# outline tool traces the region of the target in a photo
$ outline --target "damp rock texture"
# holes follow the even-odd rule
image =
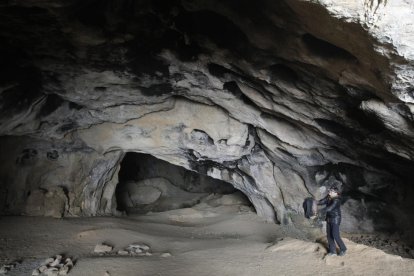
[[[344,214],[349,217],[346,227],[350,232],[410,229],[413,190],[411,177],[414,166],[414,87],[412,83],[414,74],[413,7],[409,1],[327,1],[238,1],[144,1],[112,0],[56,1],[14,0],[0,4],[0,71],[0,209],[1,213],[55,216],[86,216],[118,213],[115,193],[121,161],[127,152],[145,153],[170,163],[229,183],[246,195],[259,215],[272,222],[301,225],[303,199],[309,196],[321,198],[333,179],[342,181]]]

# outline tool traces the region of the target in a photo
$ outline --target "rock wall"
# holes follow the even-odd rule
[[[412,20],[413,6],[407,1],[259,1],[253,5],[250,1],[113,1],[55,1],[15,0],[0,4],[0,58],[2,65],[0,83],[1,186],[2,212],[21,213],[34,201],[46,202],[47,196],[61,198],[56,203],[62,215],[89,215],[114,214],[116,207],[114,196],[120,161],[126,152],[146,153],[168,162],[230,183],[249,197],[259,215],[270,221],[289,224],[300,221],[302,199],[308,196],[322,197],[332,179],[343,181],[345,216],[349,217],[346,228],[350,231],[393,230],[396,224],[405,229],[412,224],[410,197],[414,196],[410,177],[414,164],[413,87],[411,83],[413,68]],[[401,13],[402,20],[391,20]],[[41,207],[38,214],[45,214]]]
[[[84,144],[61,141],[49,141],[24,137],[5,136],[1,138],[0,148],[2,153],[0,159],[2,165],[0,171],[0,181],[2,189],[1,213],[14,215],[23,214],[31,215],[66,216],[89,215],[110,214],[115,213],[116,207],[113,201],[114,193],[118,177],[117,172],[122,155],[118,152],[101,155],[88,148]]]

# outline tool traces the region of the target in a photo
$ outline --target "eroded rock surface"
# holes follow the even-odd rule
[[[413,34],[413,6],[407,1],[266,1],[196,1],[55,1],[15,0],[0,4],[0,59],[2,63],[0,83],[0,136],[0,212],[9,214],[30,213],[34,215],[86,215],[117,214],[115,192],[120,163],[126,152],[146,153],[168,162],[230,183],[247,196],[260,216],[274,222],[293,223],[301,214],[302,199],[310,195],[322,197],[331,178],[344,182],[344,214],[349,216],[347,229],[353,232],[410,228],[413,190],[411,178],[414,157]],[[48,193],[57,187],[62,201],[53,203],[53,213],[44,212]]]
[[[125,206],[125,209],[130,213],[134,212],[159,211],[157,212],[181,208],[195,205],[203,197],[207,196],[207,194],[199,193],[189,193],[175,186],[165,178],[151,178],[135,182],[130,181],[122,185],[118,193],[118,199],[121,199]]]

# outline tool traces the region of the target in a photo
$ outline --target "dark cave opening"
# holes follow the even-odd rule
[[[204,10],[202,11],[190,12],[182,13],[175,19],[175,23],[178,29],[183,31],[191,36],[201,35],[206,37],[216,44],[218,47],[231,50],[242,55],[250,55],[251,46],[248,38],[244,32],[239,27],[226,17],[214,12]]]
[[[346,60],[354,62],[358,61],[356,57],[346,50],[328,42],[320,39],[310,34],[306,34],[302,36],[302,41],[311,52],[316,55],[325,58],[329,58]]]
[[[122,160],[118,176],[119,182],[116,188],[115,193],[117,204],[117,210],[131,214],[143,214],[149,212],[159,212],[177,209],[192,207],[211,194],[218,195],[224,195],[235,194],[244,202],[251,206],[250,202],[247,197],[236,189],[229,183],[200,174],[172,164],[148,154],[132,152],[127,152]]]

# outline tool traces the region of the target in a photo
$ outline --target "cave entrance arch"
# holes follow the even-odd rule
[[[191,171],[179,166],[172,164],[148,154],[132,152],[127,152],[121,161],[118,176],[118,184],[115,190],[115,194],[117,205],[117,210],[131,214],[143,214],[149,212],[159,212],[190,207],[197,204],[208,196],[213,194],[217,196],[231,194],[239,199],[254,210],[248,198],[244,194],[233,187],[230,183]]]

